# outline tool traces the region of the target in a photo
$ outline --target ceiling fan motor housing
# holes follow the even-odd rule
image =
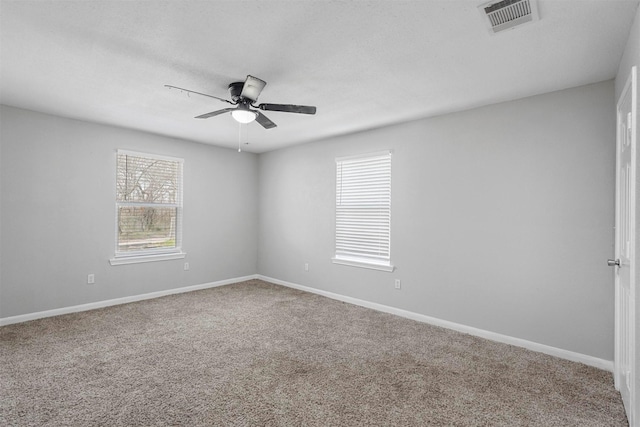
[[[232,100],[236,103],[238,102],[241,97],[242,89],[243,91],[244,82],[234,82],[230,84],[229,83],[228,90],[229,92]]]

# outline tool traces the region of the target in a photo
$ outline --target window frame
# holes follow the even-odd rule
[[[149,153],[118,149],[116,152],[115,165],[115,176],[114,185],[116,185],[114,198],[115,202],[114,252],[114,256],[109,260],[111,265],[118,265],[179,259],[183,258],[187,255],[182,249],[183,207],[183,185],[184,159],[168,156]],[[177,180],[177,198],[175,203],[155,203],[123,202],[117,200],[118,155],[123,155],[148,159],[176,162],[179,164],[179,168]],[[125,252],[118,250],[119,246],[119,209],[124,206],[151,207],[167,207],[176,208],[175,247],[146,249]]]
[[[344,265],[377,270],[388,272],[393,272],[395,268],[391,261],[391,202],[392,162],[392,150],[386,150],[382,151],[351,156],[341,157],[335,159],[336,164],[335,203],[335,215],[334,256],[331,258],[333,263]],[[388,187],[389,191],[388,198],[388,209],[386,213],[388,220],[387,226],[388,230],[386,244],[388,248],[387,255],[384,259],[374,259],[356,254],[348,254],[348,251],[339,250],[338,228],[339,224],[338,216],[339,210],[338,193],[343,190],[337,187],[343,184],[344,180],[343,176],[338,177],[342,172],[342,163],[352,161],[361,161],[374,160],[388,155]]]

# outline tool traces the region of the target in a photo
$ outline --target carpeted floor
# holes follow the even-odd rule
[[[231,285],[25,323],[0,327],[0,424],[14,426],[144,426],[167,425],[196,426],[362,426],[627,426],[627,421],[610,373],[569,361],[486,340],[256,280]]]

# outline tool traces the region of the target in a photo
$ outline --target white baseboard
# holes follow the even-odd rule
[[[137,295],[101,301],[79,305],[67,307],[3,318],[0,318],[0,326],[24,322],[37,319],[84,311],[111,306],[139,301],[156,298],[169,295],[183,293],[226,285],[257,278],[257,274],[247,276],[239,277],[213,282],[172,289]]]
[[[221,286],[257,278],[268,282],[320,295],[333,299],[422,322],[450,329],[491,340],[528,349],[564,359],[581,363],[611,372],[613,372],[613,361],[606,360],[538,343],[460,324],[393,307],[317,289],[273,278],[256,274],[196,285],[96,302],[4,318],[0,318],[0,326],[8,325],[43,318],[84,311],[116,305],[156,298],[169,295],[188,292]]]
[[[526,340],[505,335],[468,326],[428,316],[401,309],[317,289],[257,274],[257,278],[268,282],[316,294],[341,301],[387,313],[449,329],[475,336],[523,348],[591,366],[613,373],[613,361],[606,360]]]

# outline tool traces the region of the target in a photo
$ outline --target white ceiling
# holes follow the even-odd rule
[[[242,145],[245,151],[261,152],[318,139],[557,90],[614,78],[639,0],[558,0],[538,1],[541,20],[510,31],[490,36],[476,7],[484,1],[460,0],[432,1],[106,1],[0,1],[0,100],[3,104],[90,121],[127,127],[221,146],[238,147],[238,125],[228,114],[203,120],[194,116],[229,106],[216,100],[164,88],[165,83],[228,98],[227,85],[250,74],[268,81],[259,102],[317,105],[316,116],[271,112],[264,113],[279,126],[267,131],[254,122],[245,127],[250,145]]]

